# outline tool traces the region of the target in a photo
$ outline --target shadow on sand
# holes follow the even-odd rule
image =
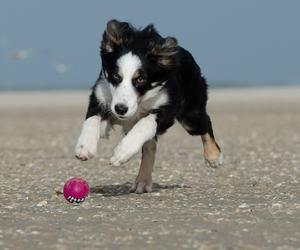
[[[131,194],[129,190],[132,184],[132,183],[127,182],[123,184],[109,185],[103,185],[95,186],[90,188],[90,193],[101,194],[106,197],[125,195]],[[159,192],[159,190],[164,189],[169,189],[186,188],[190,188],[190,186],[182,184],[174,184],[164,185],[156,183],[153,183],[152,190],[152,192]]]

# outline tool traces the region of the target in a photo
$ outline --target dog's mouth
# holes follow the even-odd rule
[[[120,115],[116,115],[115,113],[115,117],[120,120],[126,120],[130,117],[128,117]]]
[[[119,120],[123,121],[127,120],[131,118],[131,116],[120,115],[113,112],[112,112],[115,118],[117,118]]]

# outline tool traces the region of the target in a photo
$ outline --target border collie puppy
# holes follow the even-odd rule
[[[215,140],[210,119],[206,111],[207,95],[207,86],[206,81],[192,55],[186,50],[178,45],[176,39],[172,37],[162,37],[155,29],[153,25],[149,25],[143,29],[136,29],[126,22],[120,22],[116,20],[111,20],[107,24],[101,44],[102,69],[98,79],[93,87],[85,121],[75,149],[77,158],[84,161],[93,157],[97,150],[97,145],[100,137],[107,137],[110,129],[114,125],[119,125],[123,128],[124,136],[116,147],[110,160],[112,165],[118,166],[126,162],[142,148],[142,158],[139,172],[130,190],[132,192],[138,193],[151,192],[152,188],[152,174],[155,158],[157,139],[177,120],[190,135],[200,135],[204,146],[204,157],[208,166],[216,167],[222,163],[222,155],[219,147]]]

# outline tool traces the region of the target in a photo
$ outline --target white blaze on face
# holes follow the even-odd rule
[[[138,56],[131,53],[133,52],[129,52],[121,57],[117,60],[117,65],[119,69],[119,73],[122,78],[121,83],[117,87],[111,86],[112,97],[111,110],[116,114],[114,108],[116,104],[122,104],[127,106],[128,110],[124,117],[129,117],[135,114],[137,110],[138,106],[138,95],[134,88],[132,83],[132,79],[137,70],[141,68],[142,64]]]

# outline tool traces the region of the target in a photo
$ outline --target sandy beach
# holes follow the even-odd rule
[[[201,138],[189,136],[178,124],[171,129],[159,140],[157,156],[153,178],[155,192],[141,195],[129,194],[128,190],[138,171],[140,155],[135,156],[128,164],[118,167],[112,167],[108,165],[112,150],[120,138],[120,132],[117,128],[108,140],[101,140],[97,156],[86,162],[81,162],[74,158],[74,148],[86,110],[89,91],[0,92],[0,249],[206,249],[300,249],[300,86],[278,88],[211,89],[208,107],[213,123],[216,137],[225,155],[225,164],[217,169],[207,168],[203,162]],[[83,204],[74,206],[67,203],[61,193],[65,181],[74,176],[79,176],[87,180],[93,191]]]

